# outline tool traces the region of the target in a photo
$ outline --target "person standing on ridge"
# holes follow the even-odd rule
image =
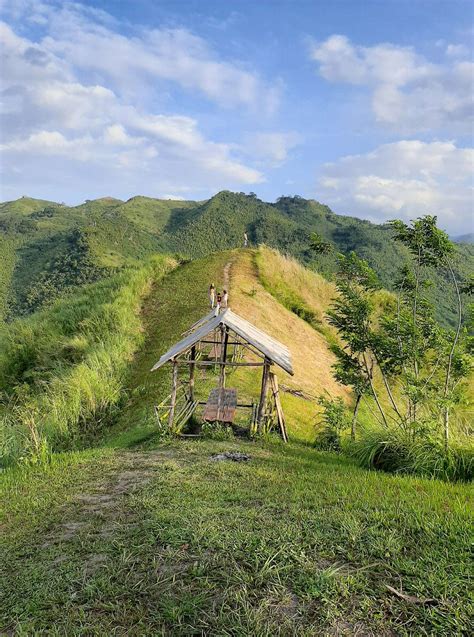
[[[216,299],[216,306],[218,311],[220,310],[222,301],[222,297],[220,292],[217,292]]]
[[[214,284],[212,282],[209,287],[209,291],[208,292],[210,305],[211,309],[214,309],[215,305],[215,293],[216,293]]]
[[[223,290],[222,305],[220,305],[224,308],[227,308],[228,306],[228,293],[226,289]]]
[[[246,232],[244,232],[244,246],[245,248],[248,247],[248,236]]]

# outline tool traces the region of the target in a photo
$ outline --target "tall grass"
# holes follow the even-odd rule
[[[258,271],[259,278],[265,289],[285,307],[309,324],[324,336],[328,342],[335,342],[335,332],[328,324],[325,318],[325,312],[335,292],[334,285],[317,273],[303,267],[294,258],[280,254],[277,250],[261,245],[255,255],[255,261]]]
[[[446,454],[442,441],[435,438],[413,438],[403,431],[391,427],[389,428],[365,428],[357,441],[348,443],[346,449],[362,466],[394,473],[413,474],[445,480],[458,481],[471,481],[474,477],[474,450],[472,446],[464,445],[459,441],[452,445]]]
[[[123,383],[128,363],[144,337],[140,315],[140,304],[154,283],[174,267],[174,261],[167,257],[154,257],[143,267],[126,269],[113,277],[96,284],[85,287],[79,296],[58,302],[51,309],[17,321],[4,329],[0,337],[0,453],[2,465],[8,464],[19,458],[37,458],[59,448],[66,448],[98,429],[104,419],[108,419],[123,397]]]

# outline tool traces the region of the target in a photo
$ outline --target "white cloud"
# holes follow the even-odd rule
[[[289,152],[301,142],[301,137],[298,133],[292,132],[257,132],[247,136],[244,142],[243,148],[244,152],[265,162],[269,162],[274,166],[279,166],[287,160]]]
[[[449,44],[446,48],[446,55],[450,57],[468,57],[470,53],[468,47],[462,44],[454,45],[456,44]]]
[[[473,113],[472,96],[474,65],[467,59],[459,59],[467,52],[464,46],[449,45],[446,51],[448,58],[444,64],[433,64],[410,47],[403,47],[390,44],[384,44],[368,47],[354,45],[346,36],[334,35],[322,42],[312,43],[310,57],[319,64],[319,72],[328,81],[366,87],[371,91],[372,109],[377,121],[403,132],[439,129],[457,132],[472,132]]]
[[[138,29],[127,35],[120,31],[114,19],[108,13],[77,3],[65,3],[39,2],[35,0],[9,1],[6,6],[16,7],[16,19],[30,22],[47,21],[47,33],[41,43],[44,51],[61,59],[81,71],[94,74],[99,82],[112,87],[114,91],[124,95],[134,94],[146,82],[155,80],[175,83],[190,91],[198,91],[211,100],[223,106],[246,106],[270,113],[277,107],[280,89],[278,85],[272,85],[262,80],[254,70],[245,68],[241,63],[221,60],[205,40],[183,28]]]
[[[65,56],[63,51],[50,45],[54,38],[50,36],[38,43],[18,35],[6,23],[0,23],[0,35],[2,39],[2,73],[0,81],[0,116],[1,146],[4,174],[1,182],[6,194],[30,191],[39,184],[42,194],[47,183],[54,198],[54,187],[76,187],[75,180],[82,178],[87,188],[100,188],[102,192],[138,192],[159,195],[164,192],[180,192],[183,188],[208,193],[219,188],[236,188],[243,184],[254,184],[264,180],[261,171],[244,163],[236,152],[238,147],[230,142],[215,142],[205,136],[194,117],[157,113],[150,103],[138,104],[115,85],[84,81],[82,69]],[[100,49],[89,49],[91,42],[84,38],[84,54],[89,61],[93,56],[102,57]],[[115,67],[121,69],[120,54]],[[101,32],[106,28],[100,25],[96,29]]]
[[[351,214],[380,223],[395,217],[409,219],[425,214],[437,214],[441,226],[454,233],[466,231],[466,226],[473,225],[474,213],[473,171],[474,165],[474,149],[457,147],[451,142],[435,142],[429,143],[413,140],[382,145],[370,153],[345,157],[336,162],[324,165],[319,183],[318,198],[332,205],[337,212]]]

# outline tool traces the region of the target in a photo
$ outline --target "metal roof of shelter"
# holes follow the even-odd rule
[[[253,346],[256,350],[290,374],[294,375],[291,359],[291,355],[287,347],[274,339],[229,309],[225,309],[219,314],[211,313],[191,326],[194,331],[187,333],[185,337],[168,350],[153,367],[151,371],[155,371],[168,362],[184,352],[222,325],[227,327]]]

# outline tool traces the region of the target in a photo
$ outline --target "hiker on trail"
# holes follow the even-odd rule
[[[222,296],[220,292],[217,292],[216,299],[217,301],[216,306],[219,311],[221,306],[222,300]]]
[[[211,309],[214,309],[215,305],[215,287],[213,283],[211,283],[209,287],[209,291],[208,292],[210,305]]]
[[[222,302],[221,306],[224,308],[227,308],[228,306],[228,294],[227,290],[224,289],[223,292]]]
[[[244,247],[248,247],[248,236],[246,232],[244,232]]]

